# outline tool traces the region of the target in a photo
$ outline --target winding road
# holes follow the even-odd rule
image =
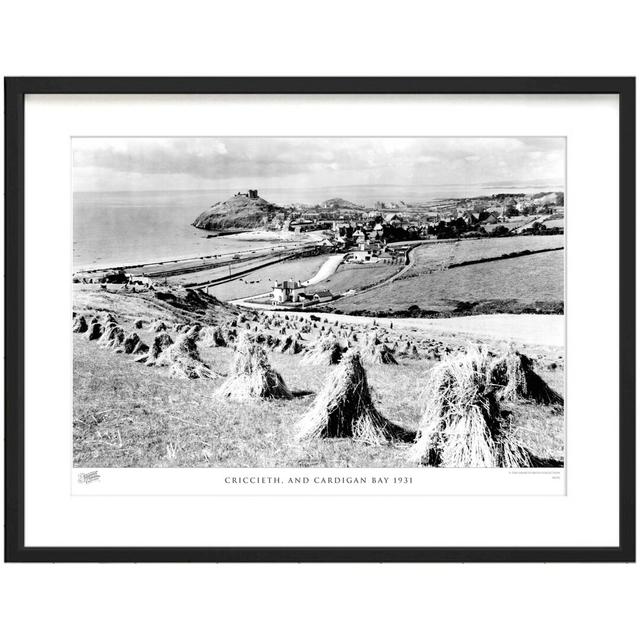
[[[360,291],[349,294],[342,294],[332,299],[331,302],[347,296],[351,298],[387,285],[403,275],[415,264],[415,260],[412,254],[415,248],[429,242],[427,241],[414,243],[406,252],[407,262],[399,271],[381,282]],[[338,268],[342,262],[344,254],[329,257],[315,275],[309,280],[301,284],[308,286],[321,282],[331,276]],[[258,309],[272,309],[291,310],[291,307],[275,306],[251,302],[253,300],[265,297],[266,293],[230,300],[229,303],[235,305]],[[306,303],[305,308],[320,306],[327,302],[319,303]]]

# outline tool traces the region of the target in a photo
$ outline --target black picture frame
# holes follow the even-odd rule
[[[5,79],[5,561],[10,562],[635,562],[635,145],[635,77],[226,77],[26,77]],[[27,94],[537,94],[615,94],[619,97],[620,277],[619,374],[620,378],[619,453],[619,545],[610,547],[214,547],[26,547],[24,539],[24,236],[24,99]]]

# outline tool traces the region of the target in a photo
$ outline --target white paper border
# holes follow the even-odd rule
[[[546,546],[616,545],[618,541],[617,449],[618,329],[617,249],[618,245],[618,98],[614,96],[27,96],[25,117],[26,233],[25,473],[26,545],[208,545],[431,545]],[[568,137],[568,208],[572,219],[568,257],[567,419],[570,475],[568,495],[562,498],[369,496],[360,498],[144,497],[72,497],[69,490],[70,416],[70,294],[62,286],[70,272],[69,137],[76,135],[398,135],[502,135],[558,135]],[[60,338],[43,348],[38,325],[46,311],[48,331]],[[594,364],[593,336],[607,340]]]

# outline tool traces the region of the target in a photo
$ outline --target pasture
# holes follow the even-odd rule
[[[434,252],[424,252],[417,261],[417,267],[387,286],[337,301],[332,306],[337,310],[347,313],[367,311],[392,312],[406,310],[413,304],[435,312],[448,313],[460,308],[460,303],[494,303],[497,309],[510,310],[518,307],[531,307],[534,312],[537,303],[561,303],[564,299],[564,251],[555,251],[440,270],[433,267],[445,250],[442,246]],[[456,255],[456,261],[479,259],[478,255],[489,258],[491,254],[479,245]],[[511,251],[523,250],[521,245],[512,245]]]
[[[428,273],[443,267],[462,262],[500,257],[506,254],[521,252],[526,250],[533,251],[555,248],[564,247],[564,236],[510,236],[502,238],[488,238],[453,241],[443,241],[435,243],[428,243],[415,248],[413,258],[414,264],[411,270],[405,276],[411,278],[415,274]]]
[[[294,260],[288,260],[254,271],[238,279],[225,283],[209,287],[209,293],[220,300],[225,301],[271,292],[271,283],[275,280],[281,281],[291,278],[303,281],[312,277],[321,267],[327,259],[327,254]]]
[[[330,277],[315,285],[315,288],[329,289],[334,295],[343,293],[352,289],[358,290],[378,283],[388,278],[401,270],[402,265],[398,264],[394,265],[381,263],[368,264],[364,265],[343,263],[338,268]]]

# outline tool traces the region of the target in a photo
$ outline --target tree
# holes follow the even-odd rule
[[[502,225],[498,225],[492,230],[491,234],[494,236],[504,236],[509,235],[509,229]]]

